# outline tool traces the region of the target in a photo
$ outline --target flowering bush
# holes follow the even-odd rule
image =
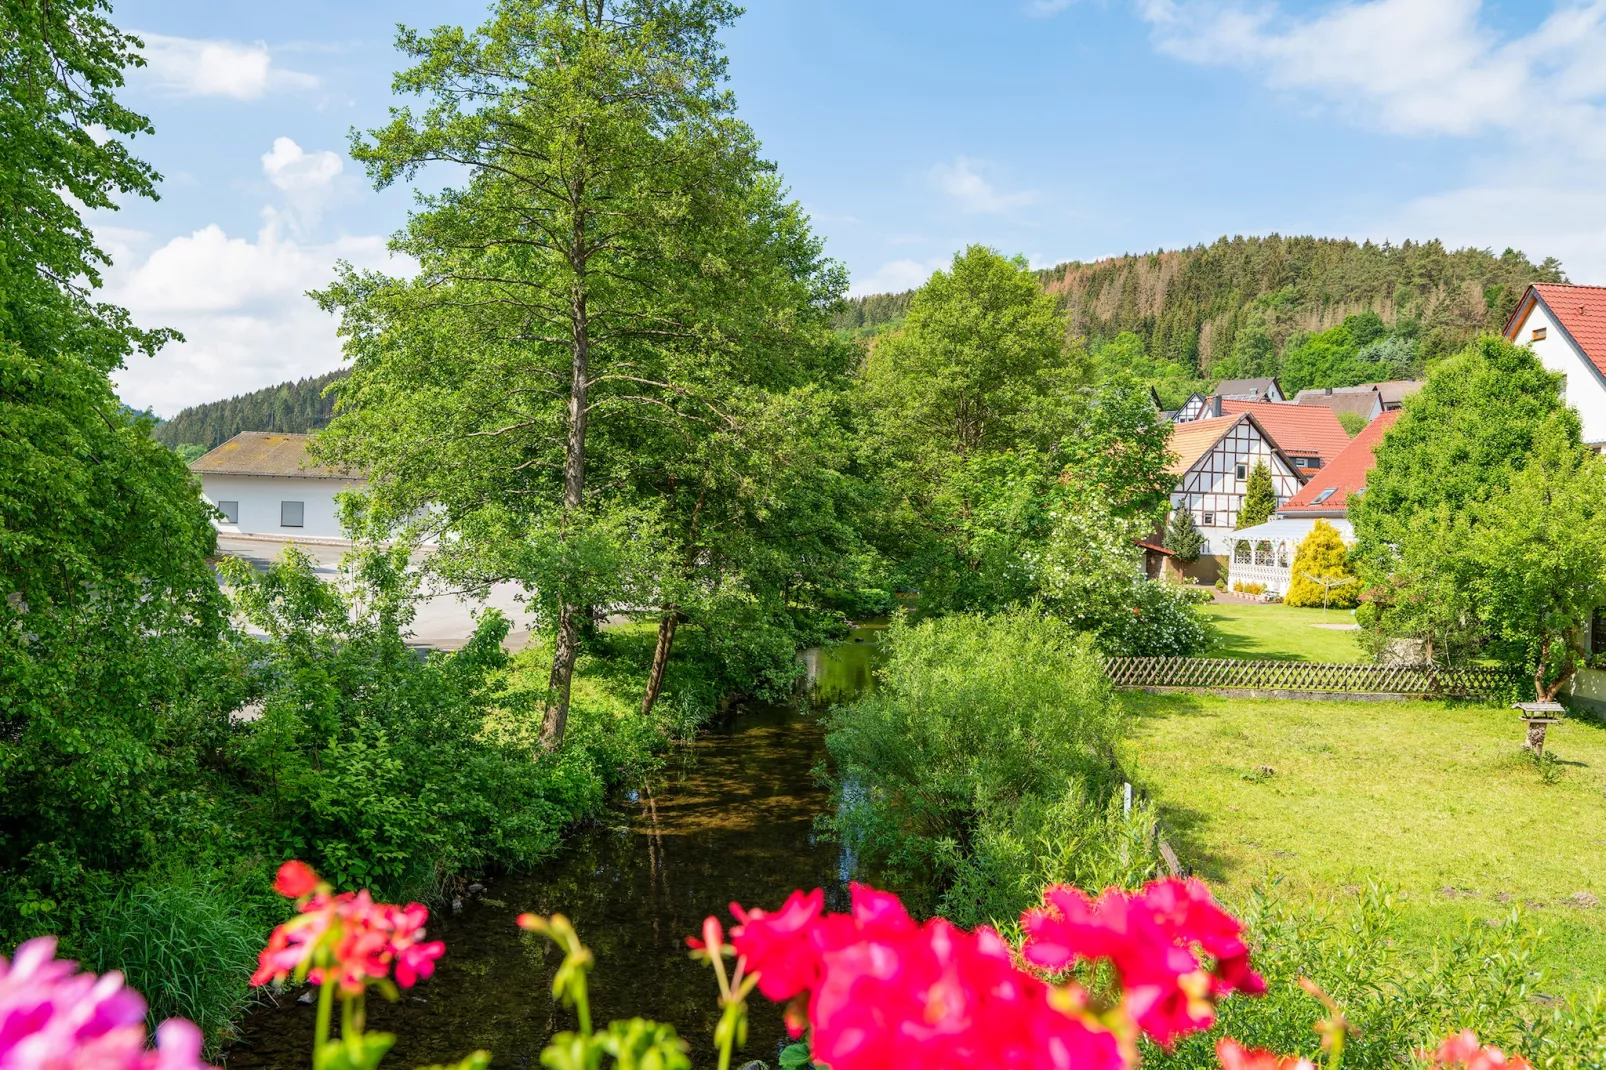
[[[55,958],[56,940],[42,936],[20,945],[9,963],[0,956],[0,1068],[14,1070],[207,1070],[201,1060],[202,1035],[197,1027],[184,1019],[168,1019],[157,1028],[157,1050],[146,1050],[145,1000],[124,985],[122,975],[114,971],[101,976],[79,971],[76,963]]]

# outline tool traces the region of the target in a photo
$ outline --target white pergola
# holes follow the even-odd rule
[[[1228,584],[1260,584],[1268,592],[1286,595],[1291,579],[1293,562],[1299,545],[1315,526],[1316,518],[1280,518],[1239,530],[1232,534]],[[1325,521],[1335,528],[1346,544],[1354,541],[1352,524],[1346,519],[1334,518]]]

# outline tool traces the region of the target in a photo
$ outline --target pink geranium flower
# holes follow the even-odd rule
[[[1008,944],[988,927],[968,933],[939,918],[917,925],[895,896],[853,884],[848,914],[824,914],[822,893],[795,893],[775,914],[732,907],[741,923],[732,940],[747,969],[757,972],[760,990],[779,1000],[806,997],[813,1059],[837,1070],[887,1070],[914,1065],[939,1070],[979,1067],[1121,1070],[1126,1054],[1118,1037],[1083,1013],[1084,1001],[1071,989],[1056,989],[1016,967]]]
[[[275,886],[285,896],[305,888],[309,875],[313,883],[311,894],[300,905],[298,915],[274,929],[250,980],[254,986],[301,976],[317,985],[332,976],[345,994],[360,994],[370,982],[387,978],[394,969],[396,983],[406,988],[433,974],[435,961],[445,952],[442,941],[424,941],[427,908],[415,902],[404,906],[375,903],[367,890],[330,895],[329,885],[319,882],[311,869],[300,863],[286,863]],[[282,879],[291,865],[301,866],[306,872],[292,871],[289,880]]]
[[[759,909],[745,910],[734,902],[729,908],[741,924],[732,930],[731,941],[738,954],[746,960],[748,970],[757,974],[759,990],[773,1001],[784,1002],[815,986],[819,972],[819,957],[811,938],[815,924],[823,912],[824,897],[822,889],[806,894],[795,890],[774,914]]]
[[[78,971],[76,963],[55,958],[56,939],[43,936],[20,945],[9,963],[0,956],[0,1070],[210,1070],[201,1060],[202,1034],[191,1022],[171,1018],[157,1027],[157,1050],[146,1050],[145,1001],[125,984],[121,974],[114,971],[101,976]]]
[[[1432,1053],[1423,1053],[1437,1070],[1532,1070],[1531,1064],[1519,1055],[1507,1057],[1501,1049],[1481,1046],[1476,1035],[1472,1030],[1465,1030],[1459,1034],[1449,1037]]]
[[[1264,981],[1248,967],[1248,946],[1243,942],[1240,923],[1218,907],[1201,881],[1170,879],[1152,882],[1136,894],[1110,888],[1095,902],[1077,888],[1055,885],[1044,892],[1044,906],[1027,911],[1021,918],[1027,936],[1022,955],[1033,964],[1058,973],[1081,961],[1108,960],[1120,977],[1125,1011],[1147,1035],[1166,1048],[1180,1036],[1209,1027],[1214,1020],[1214,1001],[1234,991],[1256,994],[1264,993]],[[1208,965],[1201,961],[1195,947],[1211,958]]]
[[[1216,1045],[1218,1061],[1223,1070],[1315,1070],[1312,1063],[1308,1058],[1278,1055],[1267,1050],[1246,1048],[1231,1038],[1222,1038]]]

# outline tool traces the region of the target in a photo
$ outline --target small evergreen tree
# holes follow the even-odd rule
[[[1276,510],[1278,502],[1270,471],[1264,461],[1257,461],[1248,477],[1243,504],[1239,510],[1237,528],[1242,529],[1263,523],[1270,519]]]
[[[1173,510],[1167,525],[1164,537],[1164,546],[1172,551],[1177,562],[1184,565],[1191,564],[1197,561],[1203,550],[1204,540],[1195,525],[1190,511],[1184,507]]]
[[[1328,606],[1338,608],[1352,608],[1357,604],[1360,586],[1348,569],[1348,553],[1336,528],[1319,518],[1312,530],[1300,543],[1293,562],[1291,582],[1284,600],[1288,606]]]

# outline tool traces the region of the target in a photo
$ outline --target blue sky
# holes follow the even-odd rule
[[[856,0],[750,0],[748,13],[727,37],[733,87],[747,118],[861,292],[912,287],[966,243],[981,241],[1043,265],[1273,231],[1382,239],[1428,238],[1560,257],[1576,282],[1606,282],[1606,0],[1361,0]],[[300,294],[329,280],[336,258],[383,267],[385,237],[404,222],[410,191],[375,192],[345,154],[348,130],[381,122],[390,102],[394,25],[478,24],[485,5],[454,0],[247,3],[192,0],[121,0],[116,21],[146,37],[150,67],[133,75],[125,99],[152,117],[158,133],[138,146],[166,177],[161,200],[95,218],[116,263],[107,292],[148,324],[177,326],[188,338],[152,361],[136,357],[118,379],[126,401],[159,413],[339,366],[333,323]]]

